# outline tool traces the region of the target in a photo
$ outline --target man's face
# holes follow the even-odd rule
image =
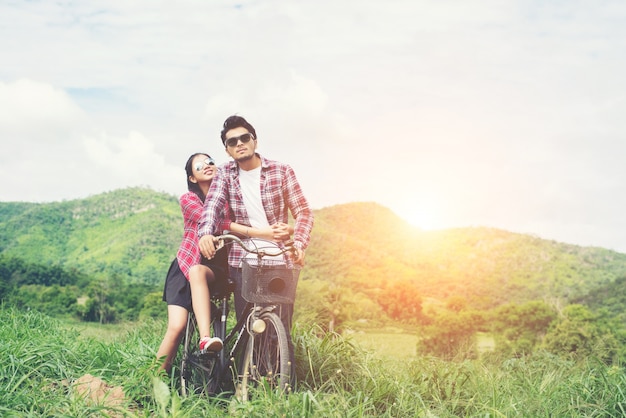
[[[242,127],[234,128],[226,132],[225,139],[226,151],[235,161],[240,162],[246,161],[252,158],[255,153],[257,142],[253,135],[248,132],[248,130]]]

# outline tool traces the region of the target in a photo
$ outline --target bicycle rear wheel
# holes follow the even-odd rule
[[[248,342],[243,364],[241,378],[241,392],[243,400],[247,400],[248,388],[252,386],[264,385],[284,393],[289,393],[292,389],[294,379],[293,370],[293,348],[290,337],[278,315],[272,312],[262,312],[258,318],[256,324],[248,324],[251,337]]]
[[[187,396],[193,393],[198,394],[203,393],[209,395],[215,394],[219,386],[219,380],[217,375],[218,359],[218,354],[211,352],[201,352],[198,347],[200,339],[194,315],[190,314],[188,318],[184,339],[183,350],[180,373],[181,387],[181,392],[182,396]]]

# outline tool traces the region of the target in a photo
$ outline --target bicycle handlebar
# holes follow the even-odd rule
[[[215,237],[219,242],[216,250],[221,249],[225,244],[226,240],[237,242],[245,251],[249,253],[256,254],[260,257],[269,256],[278,256],[290,251],[295,252],[297,251],[297,248],[293,246],[293,240],[286,241],[284,244],[285,248],[283,249],[279,249],[276,251],[268,251],[262,248],[252,248],[246,245],[242,239],[235,235],[226,233]],[[255,239],[270,243],[275,244],[274,242],[262,239]]]

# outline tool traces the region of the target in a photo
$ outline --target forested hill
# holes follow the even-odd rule
[[[363,289],[384,287],[390,282],[407,280],[414,284],[424,296],[442,300],[454,296],[462,296],[478,308],[485,308],[507,302],[520,302],[537,299],[584,300],[589,291],[608,286],[626,275],[626,255],[602,248],[578,246],[492,228],[461,228],[433,231],[422,231],[411,226],[388,209],[372,203],[355,203],[335,206],[316,211],[316,225],[311,250],[307,256],[309,269],[307,273],[319,278],[327,277],[338,282],[352,283],[353,288]]]
[[[0,253],[6,256],[17,257],[31,263],[48,264],[58,264],[66,268],[76,268],[88,274],[114,276],[141,282],[160,283],[182,237],[182,214],[176,197],[141,188],[132,188],[109,192],[79,200],[48,203],[0,203]]]
[[[422,231],[411,226],[388,209],[377,204],[360,202],[334,206],[315,210],[316,221],[302,279],[317,279],[368,293],[397,282],[411,283],[426,297],[442,300],[459,294],[477,307],[493,306],[505,302],[552,298],[567,300],[580,299],[626,276],[626,255],[601,248],[582,247],[489,228],[465,228],[436,231]],[[19,258],[29,263],[55,265],[95,277],[112,276],[132,282],[161,284],[182,236],[182,216],[175,196],[144,189],[132,188],[105,193],[84,199],[49,203],[0,202],[0,254],[6,258]]]

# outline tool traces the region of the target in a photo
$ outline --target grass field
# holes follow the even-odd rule
[[[500,358],[496,356],[460,361],[448,361],[414,354],[418,337],[401,330],[385,329],[352,334],[347,338],[331,333],[320,333],[318,329],[298,329],[294,336],[298,388],[287,397],[260,386],[254,388],[251,402],[241,402],[235,397],[178,396],[176,381],[158,372],[155,352],[164,331],[165,322],[147,321],[119,328],[106,326],[68,324],[31,311],[25,312],[0,307],[0,355],[5,360],[0,371],[0,416],[13,417],[73,416],[106,417],[191,417],[195,416],[236,417],[368,418],[373,417],[525,417],[626,417],[626,375],[621,365],[608,366],[590,357],[578,362],[544,352],[516,358]],[[81,391],[81,379],[95,376],[106,395],[95,400]],[[402,362],[399,368],[389,360],[395,359]]]

